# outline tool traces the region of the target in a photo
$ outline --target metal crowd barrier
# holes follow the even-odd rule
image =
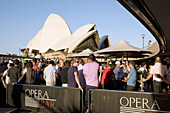
[[[89,92],[91,96],[89,98],[89,109],[90,113],[112,113],[110,112],[117,113],[170,113],[170,95],[166,94],[148,93],[126,91],[122,91],[104,90],[99,90],[93,89],[95,90],[90,90]]]
[[[19,84],[15,85],[8,84],[7,87],[7,96],[6,101],[9,105],[26,110],[38,111],[42,111],[46,113],[82,113],[83,111],[83,93],[81,89],[75,88],[68,88],[47,86],[29,85],[23,85]],[[90,113],[112,113],[110,112],[117,113],[170,113],[170,95],[168,94],[149,93],[141,92],[120,91],[108,90],[104,90],[94,89],[89,91],[90,96],[89,97],[89,102],[88,106],[89,110]]]
[[[18,84],[14,85],[9,84],[7,85],[6,100],[7,104],[8,104],[17,108],[20,108],[26,110],[38,111],[48,113],[79,113],[83,112],[83,93],[81,89],[75,88],[67,88],[59,87],[47,86],[29,85]]]

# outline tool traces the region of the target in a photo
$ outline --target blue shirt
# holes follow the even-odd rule
[[[84,88],[86,87],[86,83],[83,72],[83,65],[80,64],[78,67],[78,74],[80,83],[83,89]]]
[[[130,75],[130,77],[127,82],[127,85],[132,86],[134,86],[135,88],[136,83],[136,79],[137,79],[136,75],[136,71],[135,68],[131,68],[130,71],[131,72],[127,75]]]
[[[123,67],[120,67],[116,66],[114,70],[115,72],[116,77],[115,75],[116,79],[117,80],[124,78],[123,77]]]

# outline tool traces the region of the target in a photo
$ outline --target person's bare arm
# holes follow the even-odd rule
[[[46,74],[44,73],[43,77],[46,82]]]
[[[150,79],[150,78],[154,75],[150,73],[145,80],[143,77],[142,82],[144,82]]]
[[[6,88],[6,85],[4,81],[5,74],[3,74],[3,76],[1,78],[4,88]]]
[[[54,81],[54,85],[56,85],[56,72],[53,72]]]
[[[84,74],[84,78],[86,82],[86,74]]]
[[[81,87],[78,75],[78,72],[74,72],[76,82],[77,82],[79,88],[82,89],[82,87]]]
[[[130,77],[130,75],[126,76],[128,77],[124,77],[124,80],[121,80],[127,82]]]
[[[127,66],[128,72],[130,72],[130,68],[128,64]]]
[[[22,76],[18,79],[17,83],[18,83],[23,79],[25,74],[27,70],[28,69],[24,69],[22,73]]]

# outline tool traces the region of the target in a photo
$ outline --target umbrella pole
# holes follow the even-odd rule
[[[128,60],[128,51],[127,53],[127,62]]]
[[[122,56],[122,63],[123,61],[123,54]]]
[[[125,57],[123,57],[125,54],[125,52],[123,52],[122,57],[122,61],[123,63],[123,58]]]

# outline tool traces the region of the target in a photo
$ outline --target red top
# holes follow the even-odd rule
[[[109,69],[104,69],[104,70],[101,77],[101,84],[107,84],[109,81],[111,77],[111,75],[114,75],[113,70]]]
[[[38,66],[34,64],[33,67],[34,71],[35,69],[37,73],[39,71],[39,67]]]

